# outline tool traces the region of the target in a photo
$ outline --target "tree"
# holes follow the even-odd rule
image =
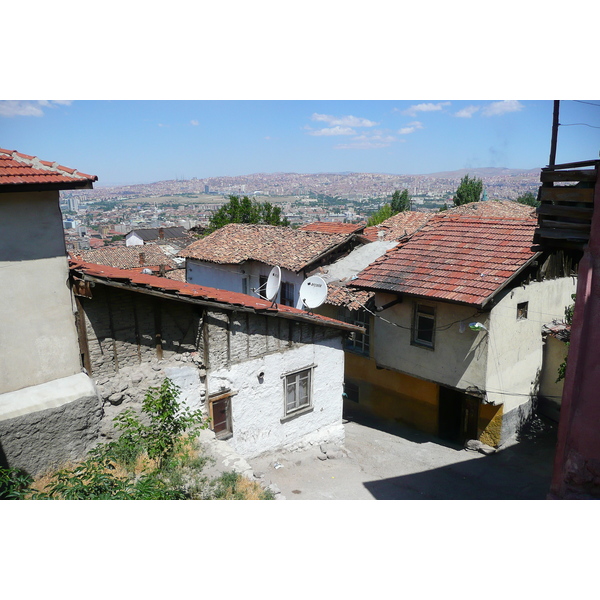
[[[385,204],[376,212],[369,218],[367,222],[367,226],[371,227],[372,226],[378,225],[392,216],[393,216],[392,210],[390,204]]]
[[[279,226],[289,226],[289,221],[284,217],[282,218],[280,206],[272,206],[269,202],[259,203],[255,201],[251,201],[247,195],[242,198],[231,195],[228,203],[219,208],[211,217],[206,232],[208,234],[230,223],[265,224]]]
[[[483,190],[483,184],[482,180],[475,177],[470,178],[468,174],[462,178],[454,197],[454,205],[457,206],[473,202],[477,202],[480,200]]]
[[[531,192],[526,192],[526,193],[518,197],[516,201],[519,203],[527,205],[534,207],[539,207],[540,203],[535,195]]]
[[[395,214],[402,212],[409,211],[410,209],[411,200],[407,189],[402,190],[404,191],[397,190],[393,193],[392,198],[391,205],[392,213]]]

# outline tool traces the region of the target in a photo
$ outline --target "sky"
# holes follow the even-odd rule
[[[350,171],[402,174],[424,174],[468,168],[497,167],[532,169],[547,165],[549,159],[553,114],[553,100],[113,100],[35,101],[17,99],[0,101],[0,146],[56,162],[99,177],[96,187],[171,180],[281,172],[309,173]],[[600,100],[565,100],[560,103],[557,163],[596,159],[600,148]]]

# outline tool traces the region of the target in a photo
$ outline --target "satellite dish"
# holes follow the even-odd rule
[[[327,284],[320,276],[310,276],[302,284],[300,290],[300,298],[304,305],[310,309],[316,308],[322,304],[327,298]]]
[[[147,268],[144,268],[141,272],[144,274],[148,274],[150,275],[152,274],[152,270]]]
[[[279,266],[275,266],[271,271],[268,277],[266,285],[266,292],[265,292],[267,300],[274,302],[276,298],[280,288],[281,280],[281,270]]]

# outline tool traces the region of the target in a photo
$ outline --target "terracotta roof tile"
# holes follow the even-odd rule
[[[426,223],[435,214],[415,211],[406,211],[398,213],[376,226],[368,227],[365,229],[362,235],[371,241],[376,241],[380,238],[378,233],[382,233],[382,239],[390,241],[398,240],[406,235],[411,235]]]
[[[100,265],[116,267],[121,269],[152,268],[156,271],[161,264],[170,269],[177,268],[175,262],[165,254],[163,250],[159,245],[149,244],[142,246],[134,246],[130,247],[122,246],[106,247],[88,250],[74,250],[71,254],[75,257],[83,261]]]
[[[80,173],[76,170],[47,161],[40,160],[36,157],[0,148],[0,190],[5,186],[21,186],[57,184],[81,184],[81,187],[91,187],[91,183],[98,180],[97,176]]]
[[[133,289],[145,288],[171,294],[176,298],[189,299],[195,299],[212,303],[221,304],[228,308],[238,307],[294,319],[350,331],[364,331],[356,327],[331,318],[283,305],[274,305],[270,302],[250,295],[197,285],[152,275],[148,275],[132,270],[126,270],[70,259],[70,271],[76,275],[83,276],[87,275],[94,278],[124,283]]]
[[[365,223],[356,224],[336,222],[322,222],[319,221],[306,224],[299,228],[302,231],[313,231],[334,234],[343,234],[347,235],[355,233],[359,233],[363,231],[365,227]]]
[[[317,232],[296,230],[291,228],[266,225],[238,224],[229,224],[206,237],[196,241],[179,253],[179,256],[223,264],[239,264],[249,260],[254,260],[273,266],[278,266],[297,272],[308,266],[323,254],[338,247],[353,236],[346,234],[332,234]]]
[[[402,242],[360,273],[357,279],[350,284],[364,289],[388,291],[482,306],[490,295],[501,287],[536,255],[531,249],[534,231],[537,223],[535,218],[504,219],[500,218],[483,218],[459,212],[435,215],[423,228],[406,241]]]

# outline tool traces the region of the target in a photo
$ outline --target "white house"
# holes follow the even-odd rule
[[[282,283],[276,300],[277,304],[300,307],[299,288],[308,274],[346,254],[362,242],[353,232],[330,233],[296,230],[291,228],[266,225],[229,224],[185,248],[179,255],[186,258],[186,276],[188,282],[249,294],[264,294],[268,275],[274,266],[280,266]]]

